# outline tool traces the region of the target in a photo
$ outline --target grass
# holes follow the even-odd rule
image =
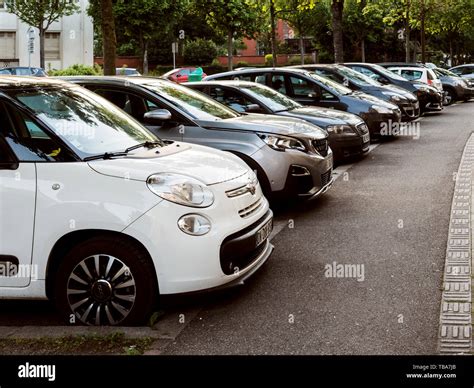
[[[7,355],[108,355],[141,355],[152,343],[154,339],[147,337],[134,339],[125,337],[123,333],[115,332],[108,335],[96,335],[98,334],[66,336],[54,338],[45,337],[33,339],[18,339],[12,338],[0,339],[0,354]]]

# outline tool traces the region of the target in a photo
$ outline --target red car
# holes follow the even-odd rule
[[[162,77],[172,81],[178,83],[188,82],[188,76],[192,73],[196,72],[196,70],[200,68],[192,67],[186,67],[182,68],[177,68],[170,71],[164,74]],[[207,76],[203,71],[202,74],[201,79]],[[189,81],[193,81],[191,78]]]

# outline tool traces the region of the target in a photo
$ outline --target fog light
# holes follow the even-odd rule
[[[205,217],[201,215],[197,214],[188,214],[181,217],[178,221],[178,226],[180,230],[187,234],[197,236],[201,236],[206,234],[210,231],[211,227],[211,222]]]

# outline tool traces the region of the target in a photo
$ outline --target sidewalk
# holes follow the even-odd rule
[[[451,215],[447,247],[440,318],[439,347],[439,352],[443,354],[468,354],[473,352],[472,339],[472,326],[474,311],[471,307],[472,303],[473,262],[474,212],[473,190],[474,186],[473,174],[474,170],[474,135],[471,135],[466,144],[457,174],[454,176],[456,180],[451,211]]]

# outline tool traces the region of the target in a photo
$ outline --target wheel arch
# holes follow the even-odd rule
[[[73,231],[62,236],[55,244],[50,253],[46,270],[46,294],[49,300],[54,298],[54,281],[55,275],[61,263],[61,258],[71,251],[74,247],[83,242],[99,236],[118,237],[125,239],[139,247],[147,255],[147,259],[149,260],[154,272],[154,281],[156,288],[157,296],[159,296],[159,285],[155,266],[149,253],[145,246],[137,239],[129,235],[120,232],[98,229],[89,229],[85,230],[81,230]]]

